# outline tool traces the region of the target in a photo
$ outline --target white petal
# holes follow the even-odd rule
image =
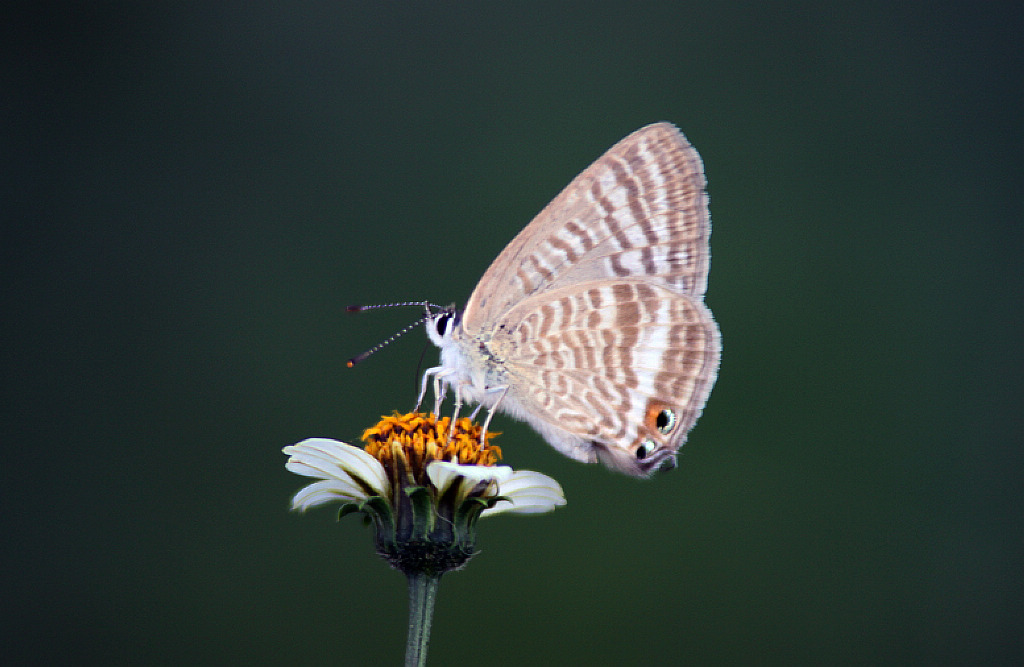
[[[554,506],[550,504],[536,505],[527,505],[515,504],[506,500],[499,500],[492,508],[486,509],[481,513],[481,517],[488,517],[503,514],[524,514],[545,513],[554,509]]]
[[[531,471],[518,471],[499,485],[498,494],[509,499],[500,501],[492,508],[484,511],[481,516],[488,516],[505,512],[526,514],[547,512],[566,504],[563,492],[557,481],[543,474]]]
[[[427,475],[431,482],[438,491],[441,495],[447,487],[455,481],[460,478],[457,465],[444,462],[435,461],[428,464],[427,469]]]
[[[430,480],[439,493],[443,493],[445,489],[459,478],[465,479],[467,488],[472,486],[481,481],[493,480],[500,482],[511,477],[513,473],[512,469],[506,466],[488,466],[466,465],[443,461],[434,461],[427,465],[427,473]]]
[[[362,479],[362,475],[355,475],[338,463],[338,459],[314,450],[304,449],[291,452],[292,456],[286,464],[286,468],[297,474],[325,479],[342,479],[351,480],[357,478]]]
[[[328,479],[352,478],[349,474],[342,469],[333,461],[306,451],[290,452],[292,455],[286,463],[286,468],[293,473],[309,477]]]
[[[501,483],[515,475],[513,469],[508,466],[493,466],[463,465],[459,464],[458,467],[465,478],[474,483],[487,480],[492,480]]]
[[[365,481],[372,483],[378,480],[386,481],[386,475],[380,462],[361,448],[346,444],[335,440],[323,438],[311,438],[298,443],[297,447],[317,451],[336,461],[345,470],[357,475]]]
[[[315,506],[334,501],[353,501],[358,502],[364,500],[368,497],[366,493],[354,485],[346,487],[340,480],[324,480],[309,485],[300,490],[294,497],[292,501],[292,509],[303,511]]]
[[[509,478],[500,481],[500,495],[510,496],[528,490],[548,490],[555,493],[560,497],[564,497],[562,489],[556,480],[544,474],[527,470],[515,471]]]
[[[383,466],[374,458],[361,449],[333,440],[321,438],[310,438],[290,447],[286,447],[282,450],[291,457],[286,464],[287,469],[297,474],[325,479],[335,479],[350,483],[356,478],[371,486],[379,495],[387,495],[390,487]]]

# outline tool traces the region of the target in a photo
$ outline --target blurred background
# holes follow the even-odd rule
[[[1019,664],[1024,658],[1024,562],[1021,349],[1024,151],[1021,3],[416,3],[326,2],[114,3],[10,7],[2,24],[2,346],[3,658],[7,664],[400,664],[407,615],[405,579],[374,556],[370,533],[354,517],[337,524],[334,508],[293,515],[287,503],[305,480],[286,472],[281,447],[313,435],[353,441],[383,413],[412,408],[425,336],[419,330],[350,371],[344,361],[413,320],[415,310],[346,315],[344,305],[409,299],[462,304],[497,252],[574,176],[625,134],[658,119],[676,123],[700,151],[707,170],[714,227],[709,302],[724,332],[720,381],[674,472],[642,482],[561,458],[528,428],[501,416],[495,422],[508,465],[543,471],[562,482],[569,504],[548,516],[486,520],[479,528],[479,556],[440,586],[430,664]]]

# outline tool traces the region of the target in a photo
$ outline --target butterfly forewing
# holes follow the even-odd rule
[[[706,289],[709,255],[707,250],[710,228],[702,163],[697,153],[678,130],[666,122],[645,127],[622,140],[569,184],[504,250],[486,272],[467,303],[462,323],[470,333],[501,316],[522,299],[553,289],[591,280],[642,275],[687,294],[702,295]]]

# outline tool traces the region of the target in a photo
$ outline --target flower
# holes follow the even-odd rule
[[[301,511],[332,501],[342,501],[341,516],[353,512],[362,512],[375,523],[377,551],[393,566],[407,574],[424,571],[437,575],[461,567],[474,553],[476,518],[503,513],[533,514],[550,511],[566,502],[558,482],[540,473],[495,465],[502,453],[489,443],[491,433],[481,439],[481,428],[467,417],[459,420],[449,434],[450,420],[420,413],[393,414],[363,433],[364,449],[325,438],[311,438],[283,449],[290,458],[285,466],[289,471],[320,480],[300,490],[293,499],[292,508]]]

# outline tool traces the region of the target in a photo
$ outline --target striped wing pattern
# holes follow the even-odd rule
[[[638,477],[674,464],[676,453],[700,414],[716,377],[720,354],[718,327],[703,301],[708,279],[710,222],[703,169],[698,153],[673,125],[660,123],[643,128],[622,140],[576,178],[503,251],[480,280],[464,311],[459,336],[463,356],[485,366],[489,384],[509,387],[498,408],[528,421],[558,450],[581,461],[598,461]]]
[[[612,277],[646,276],[652,282],[662,283],[682,293],[702,296],[707,288],[710,223],[702,162],[696,151],[675,127],[665,122],[641,128],[618,143],[582,173],[524,228],[489,267],[468,301],[462,321],[468,332],[476,331],[497,318],[523,299],[563,286]]]
[[[577,288],[565,288],[529,299],[514,307],[499,327],[490,346],[507,370],[511,404],[518,406],[558,450],[578,460],[593,462],[599,458],[613,467],[634,474],[647,474],[662,461],[652,455],[639,462],[635,451],[648,439],[664,454],[674,454],[701,413],[716,375],[720,348],[718,330],[709,310],[698,300],[641,279],[591,281]],[[673,411],[676,424],[666,433],[658,429],[657,418],[665,408]]]

